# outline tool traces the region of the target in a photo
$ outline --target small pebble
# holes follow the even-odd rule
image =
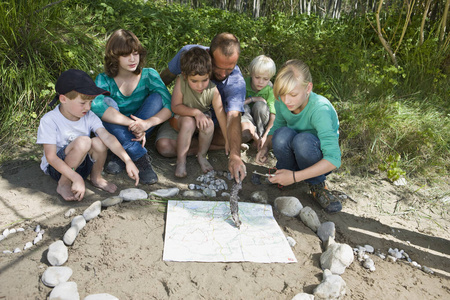
[[[65,218],[68,218],[75,214],[76,212],[75,208],[72,208],[70,209],[64,214]]]
[[[216,192],[212,189],[207,188],[203,190],[203,194],[207,197],[216,197]]]
[[[290,236],[286,237],[286,238],[290,246],[293,247],[296,245],[296,241],[291,237]]]
[[[428,274],[434,274],[434,271],[429,268],[425,266],[422,266],[422,271],[423,271]]]
[[[187,190],[189,191],[184,191],[182,195],[184,196],[182,197],[187,197],[200,198],[204,197],[203,193],[200,192],[195,190]]]
[[[6,238],[9,234],[10,232],[8,228],[4,230],[3,233],[4,238]]]
[[[17,253],[21,252],[21,249],[19,248],[15,248],[13,252],[13,253]]]
[[[368,269],[373,272],[374,270],[375,272],[375,266],[373,260],[371,258],[367,257],[364,262],[363,265],[366,269]]]
[[[301,209],[299,213],[300,218],[304,224],[308,226],[309,228],[315,232],[317,232],[317,231],[321,224],[319,219],[315,211],[311,208],[307,206]]]
[[[101,201],[101,206],[104,207],[108,207],[116,205],[122,202],[123,200],[123,198],[118,196],[113,196],[111,197],[110,197]]]
[[[189,184],[188,187],[191,191],[192,190],[196,189],[196,185],[194,184]]]
[[[16,233],[16,229],[11,229],[9,232],[9,234],[13,234]]]
[[[41,226],[39,225],[37,225],[34,231],[38,233],[41,229]]]
[[[6,237],[2,235],[4,234],[0,235],[0,241],[4,240],[5,238]]]
[[[365,251],[369,253],[374,253],[374,247],[373,247],[370,245],[364,245]]]
[[[63,237],[63,241],[66,245],[71,246],[74,242],[79,232],[75,226],[71,226],[66,232]]]
[[[27,242],[24,247],[24,251],[25,250],[32,247],[33,245],[33,243],[31,242]]]
[[[4,249],[3,254],[12,254],[13,252],[9,250],[5,250]]]
[[[229,198],[231,196],[230,193],[226,192],[222,192],[221,196],[224,197],[228,197]]]
[[[79,231],[84,228],[84,227],[86,224],[86,220],[82,215],[78,215],[73,218],[71,222],[71,227],[74,227]]]
[[[256,203],[268,204],[269,200],[269,199],[268,195],[266,191],[254,191],[250,196],[250,201]]]
[[[17,232],[23,232],[26,230],[23,228],[19,227],[18,229],[17,227]]]
[[[391,262],[395,263],[397,259],[396,257],[389,255],[388,254],[387,258],[389,262]]]
[[[38,235],[33,241],[33,244],[36,244],[42,240],[42,235]]]

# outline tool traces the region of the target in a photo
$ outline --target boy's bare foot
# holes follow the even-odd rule
[[[185,162],[181,163],[177,162],[176,166],[175,175],[177,177],[182,178],[187,176],[186,165],[186,163]]]
[[[198,158],[198,163],[199,163],[204,174],[205,173],[206,173],[213,170],[213,168],[212,166],[206,158],[206,157],[199,155],[198,154],[197,160]]]
[[[91,178],[91,182],[94,186],[110,193],[114,193],[117,189],[117,186],[114,184],[110,182],[109,182],[103,178],[100,178],[96,180],[92,180]]]
[[[78,201],[78,200],[72,192],[71,189],[71,185],[63,184],[59,184],[59,182],[56,190],[58,194],[62,196],[65,201]]]

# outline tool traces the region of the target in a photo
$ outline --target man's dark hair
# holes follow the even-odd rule
[[[210,52],[211,56],[212,56],[215,50],[219,49],[222,54],[227,57],[229,57],[236,53],[240,54],[240,43],[238,39],[235,35],[230,33],[224,32],[225,33],[220,33],[218,34],[212,39],[210,47]]]

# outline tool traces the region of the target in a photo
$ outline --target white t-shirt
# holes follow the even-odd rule
[[[80,136],[89,136],[100,128],[105,128],[98,116],[91,111],[77,121],[71,121],[62,115],[59,109],[60,105],[57,105],[53,110],[45,114],[40,121],[37,137],[37,144],[54,144],[57,148],[57,152],[62,148],[63,148]],[[40,167],[48,175],[48,165],[49,165],[44,153],[43,158],[42,156]]]

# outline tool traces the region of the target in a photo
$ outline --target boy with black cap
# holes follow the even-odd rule
[[[41,163],[41,169],[47,174],[58,181],[57,192],[67,201],[82,200],[85,192],[85,185],[84,181],[90,174],[90,180],[93,185],[113,194],[117,189],[116,185],[105,180],[101,175],[106,158],[108,148],[125,163],[128,176],[134,180],[137,186],[139,180],[138,169],[116,138],[105,129],[100,119],[90,110],[92,100],[100,94],[109,95],[108,91],[98,88],[88,74],[80,70],[70,69],[61,74],[57,81],[55,88],[57,94],[50,105],[55,103],[59,99],[60,103],[57,107],[43,116],[38,129],[37,144],[43,144],[44,152]],[[95,137],[91,138],[91,133],[95,133]]]

